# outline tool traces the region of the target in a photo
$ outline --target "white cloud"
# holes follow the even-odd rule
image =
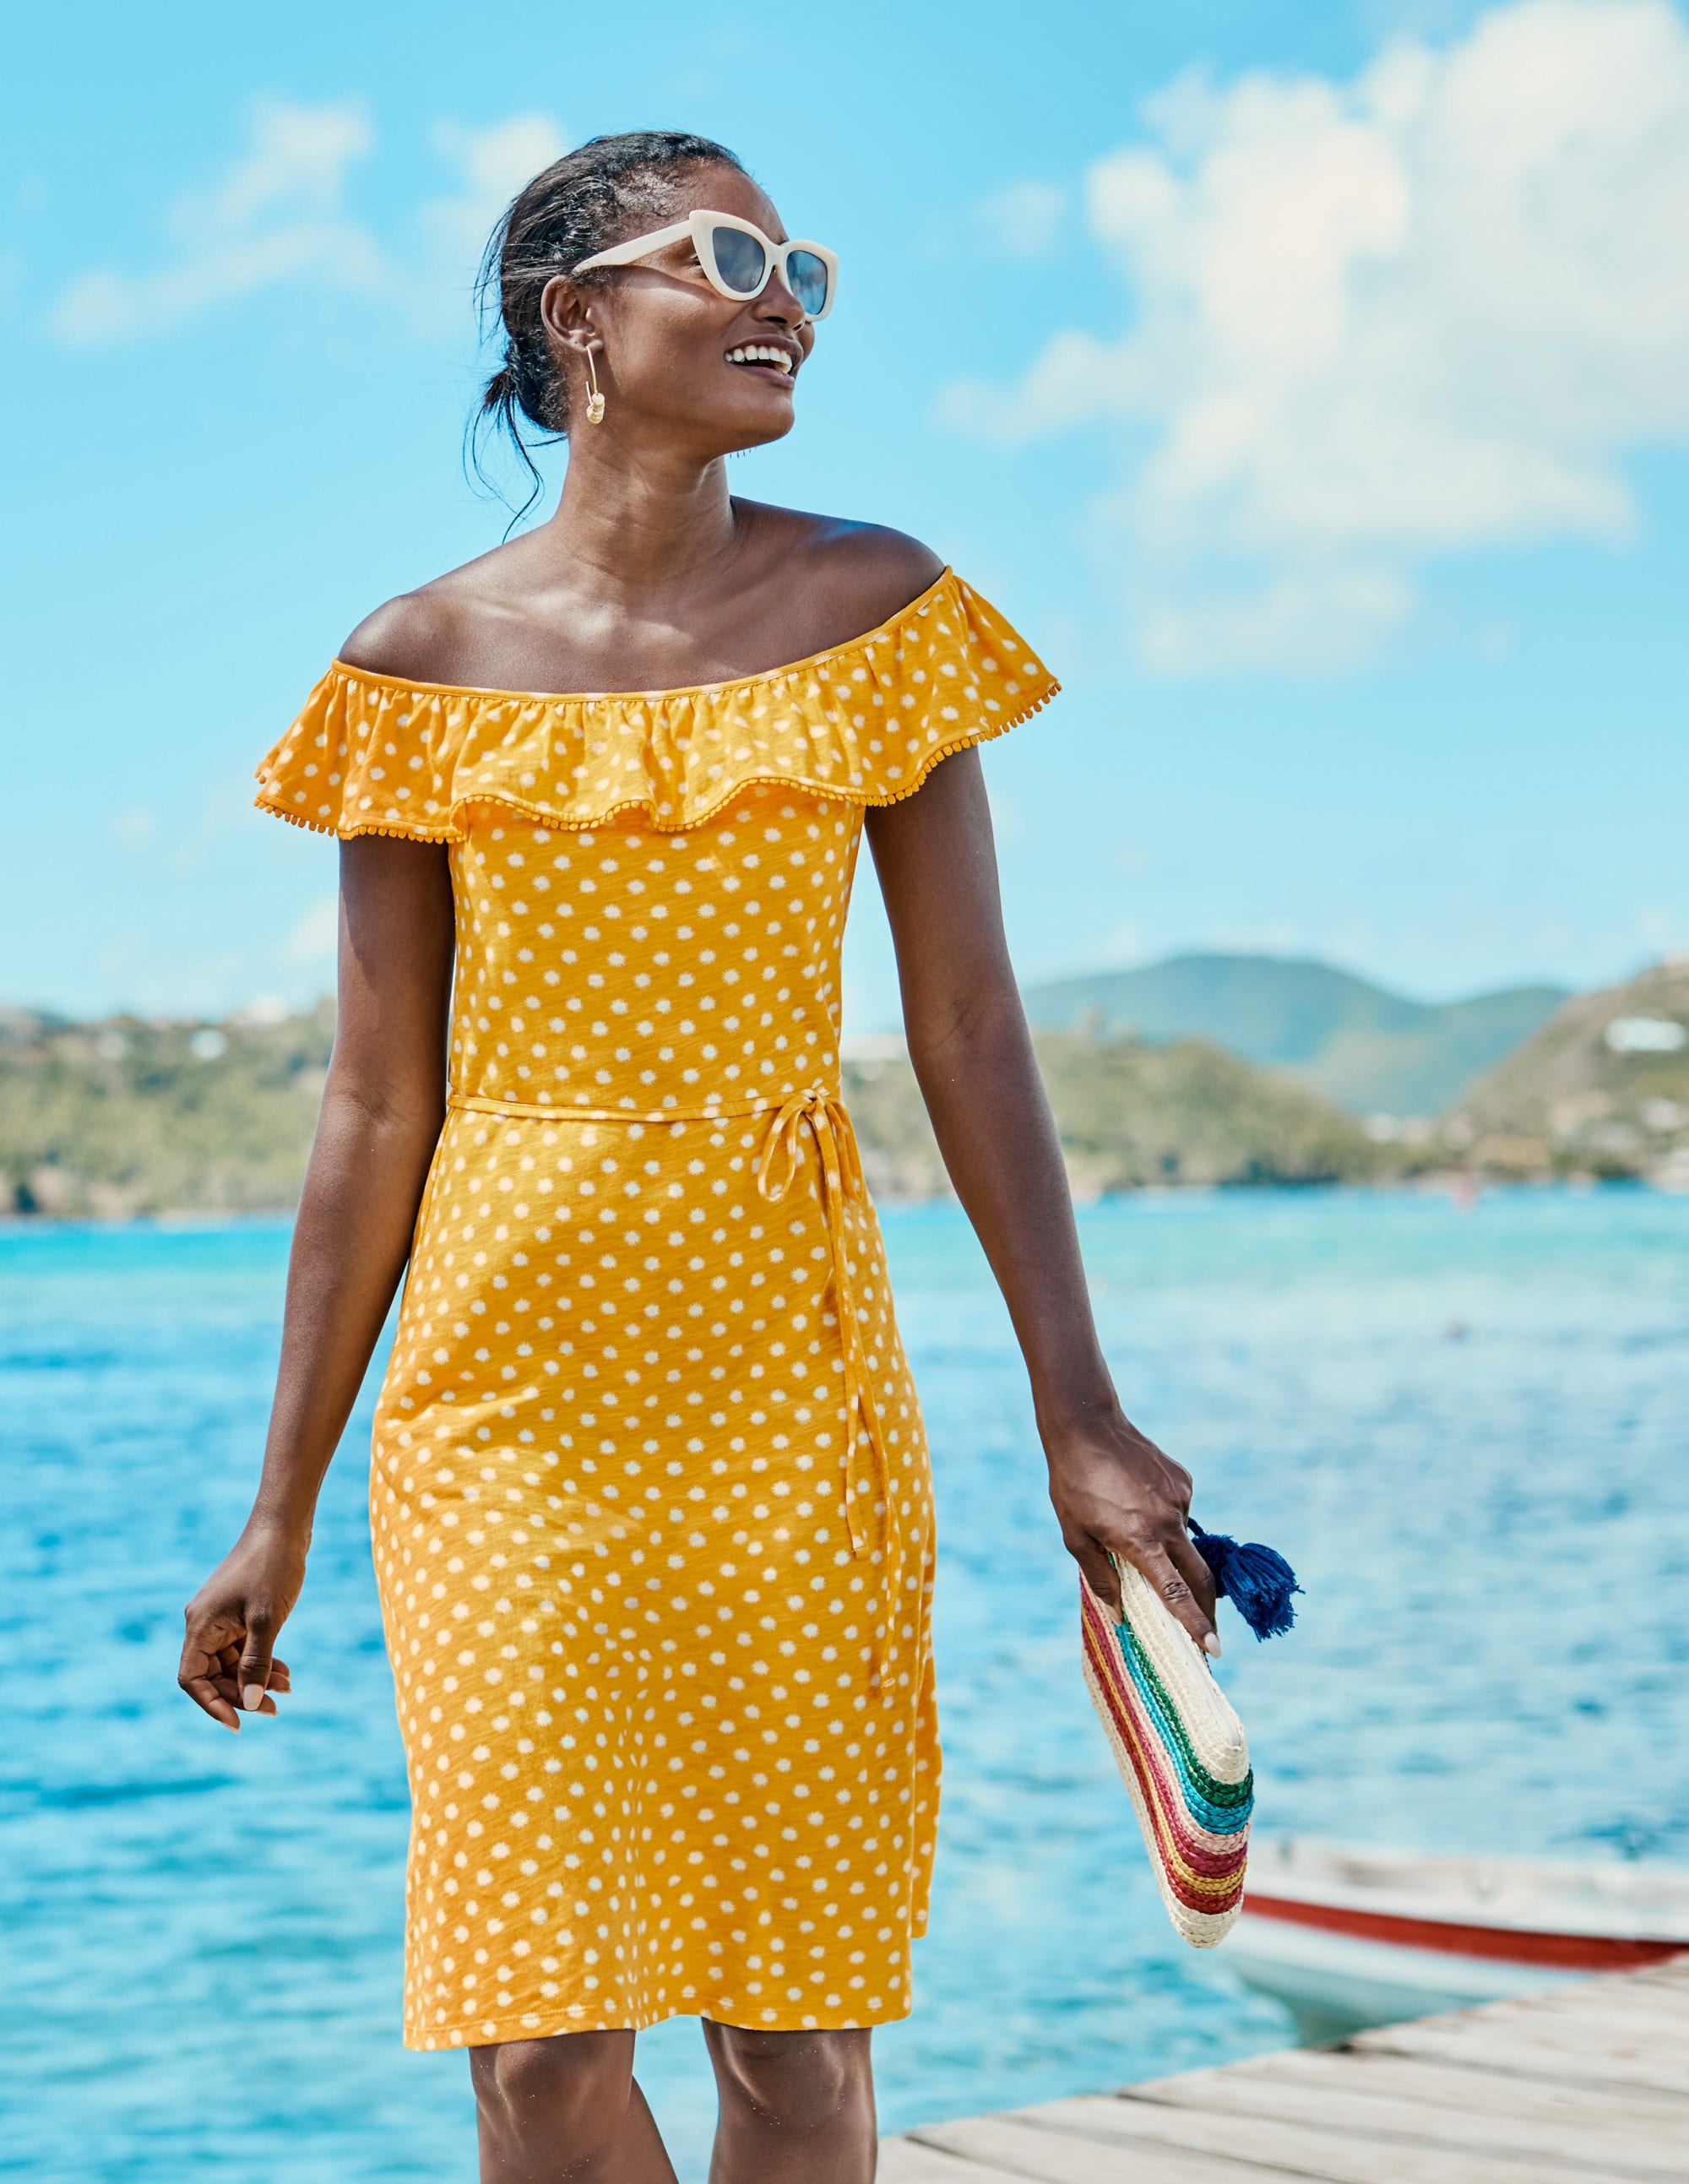
[[[495,222],[524,184],[560,157],[568,147],[554,121],[544,114],[531,112],[474,131],[450,120],[435,125],[434,146],[460,173],[463,185],[457,193],[425,204],[421,215],[442,261],[466,263],[473,270]]]
[[[209,310],[279,285],[297,284],[365,297],[421,319],[446,298],[459,305],[493,221],[518,187],[565,148],[555,125],[540,114],[522,114],[479,130],[442,121],[433,132],[434,147],[457,174],[455,191],[418,208],[421,243],[402,236],[391,248],[347,208],[348,179],[376,149],[376,131],[362,104],[355,99],[309,106],[266,99],[252,108],[248,146],[204,189],[180,197],[166,216],[173,253],[155,270],[135,273],[98,268],[72,281],[50,315],[52,328],[68,345],[94,348],[166,332]]]
[[[977,208],[977,217],[986,241],[1004,256],[1021,261],[1034,261],[1051,254],[1058,242],[1061,222],[1068,205],[1067,192],[1055,185],[1030,179],[1011,183],[989,194]]]
[[[170,262],[151,272],[89,271],[74,281],[55,305],[52,323],[62,339],[75,346],[97,346],[166,331],[215,305],[280,283],[302,280],[354,292],[379,287],[385,277],[381,254],[369,232],[346,214],[343,202],[348,170],[374,149],[374,130],[359,103],[350,101],[312,107],[265,100],[252,110],[249,146],[205,190],[179,198],[168,216],[176,252]]]
[[[1623,464],[1635,449],[1689,440],[1689,31],[1665,0],[1513,0],[1443,47],[1394,42],[1352,83],[1258,72],[1223,85],[1184,77],[1142,109],[1146,138],[1095,161],[1086,176],[1087,224],[1132,295],[1132,329],[1114,341],[1074,329],[1054,334],[1014,391],[962,385],[945,398],[950,422],[1003,444],[1117,420],[1134,451],[1103,511],[1154,582],[1136,584],[1146,658],[1164,671],[1350,664],[1364,657],[1413,611],[1415,569],[1431,554],[1564,535],[1621,538],[1635,519]]]
[[[1326,671],[1361,666],[1412,610],[1414,598],[1409,583],[1385,571],[1359,566],[1287,569],[1245,591],[1151,596],[1141,607],[1137,627],[1143,663],[1155,672],[1181,677],[1210,672],[1218,664],[1230,671]]]

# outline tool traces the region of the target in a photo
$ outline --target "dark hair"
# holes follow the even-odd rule
[[[524,419],[549,442],[568,432],[567,389],[548,346],[540,316],[540,299],[547,282],[602,249],[633,234],[672,203],[679,170],[721,164],[744,172],[742,162],[726,147],[698,135],[654,130],[595,137],[555,161],[524,187],[498,224],[484,253],[474,292],[484,327],[497,315],[504,333],[503,362],[487,383],[471,429],[471,457],[476,473],[488,483],[481,460],[482,432],[488,428],[508,432],[532,479],[532,489],[518,516],[531,506],[542,485],[521,425]]]

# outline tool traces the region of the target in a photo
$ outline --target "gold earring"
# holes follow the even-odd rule
[[[605,398],[598,385],[593,353],[589,348],[585,353],[590,387],[590,393],[586,411],[586,420],[590,424],[596,425],[602,422],[605,409]]]

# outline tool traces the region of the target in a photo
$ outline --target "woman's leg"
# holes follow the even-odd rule
[[[704,2021],[704,2031],[718,2084],[719,2116],[709,2184],[872,2184],[877,2160],[877,2131],[870,2051],[871,2031],[761,2031]]]
[[[633,2076],[634,2034],[627,2031],[604,2031],[476,2047],[469,2052],[478,2115],[481,2184],[677,2184],[651,2113]]]

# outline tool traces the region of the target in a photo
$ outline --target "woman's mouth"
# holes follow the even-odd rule
[[[766,344],[744,344],[727,352],[726,361],[737,368],[763,373],[783,383],[789,383],[796,368],[796,360],[788,350]]]

